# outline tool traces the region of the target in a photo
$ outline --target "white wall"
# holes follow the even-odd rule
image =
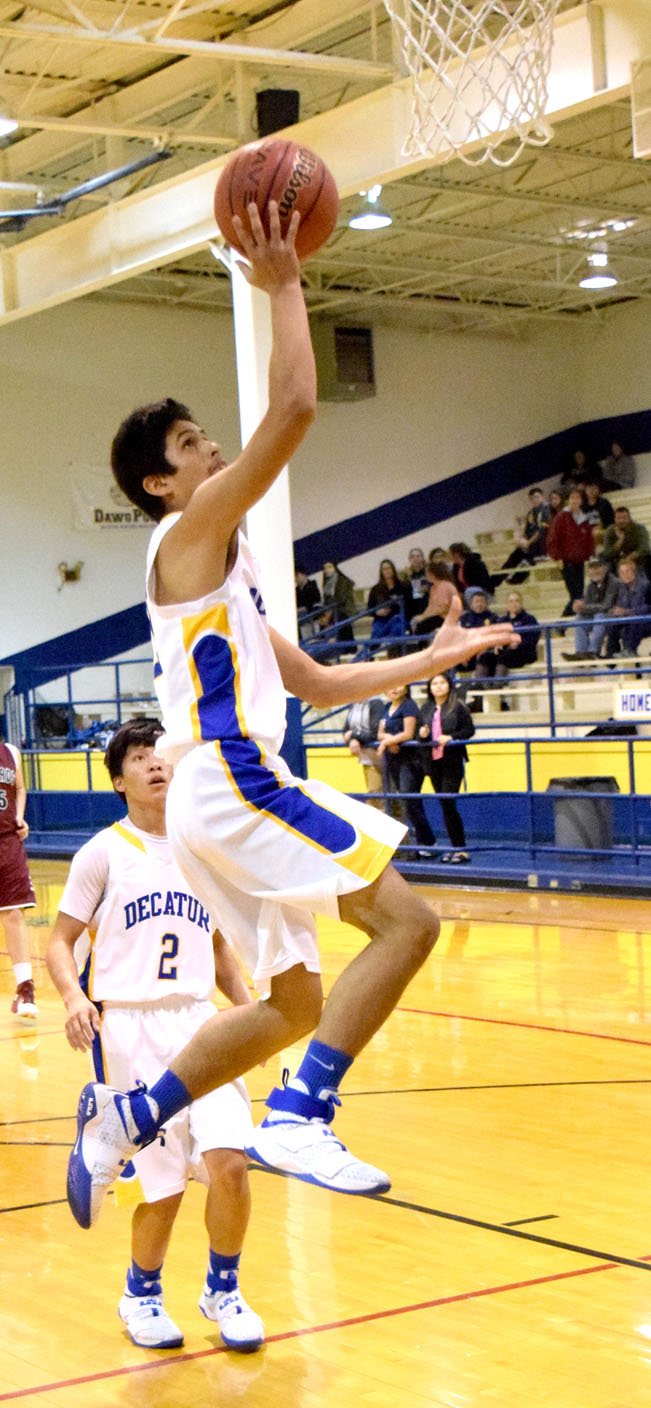
[[[639,303],[623,305],[614,309],[603,322],[587,321],[580,342],[580,375],[577,385],[579,420],[586,420],[604,415],[631,412],[651,406],[651,323],[647,302],[642,299]]]
[[[107,464],[110,441],[121,418],[140,402],[171,394],[188,403],[209,432],[220,438],[228,455],[238,451],[239,437],[231,321],[228,315],[110,303],[88,298],[0,329],[0,366],[4,395],[0,442],[4,550],[0,557],[0,657],[142,601],[146,530],[81,531],[74,527],[70,469]],[[395,498],[585,419],[651,406],[651,337],[644,303],[613,312],[603,325],[586,321],[577,333],[556,328],[523,342],[492,336],[441,336],[378,327],[374,336],[378,395],[364,402],[321,405],[318,420],[291,468],[293,532],[295,538]],[[424,548],[511,520],[523,501],[512,495],[419,536]],[[375,579],[380,551],[345,564],[360,586]],[[58,562],[84,560],[81,582],[59,590]],[[386,550],[401,563],[411,540],[394,537]]]
[[[57,635],[143,600],[143,560],[148,534],[147,529],[80,530],[74,527],[71,472],[91,466],[108,466],[110,442],[121,419],[139,403],[169,394],[190,402],[193,412],[223,438],[226,449],[237,451],[239,439],[230,317],[110,304],[86,299],[2,328],[0,335],[0,372],[3,390],[3,413],[0,428],[0,465],[4,551],[0,555],[0,657]],[[84,562],[80,582],[60,587],[58,562]]]
[[[317,422],[292,465],[293,536],[297,537],[448,477],[486,460],[550,435],[576,420],[574,348],[571,344],[559,358],[559,335],[546,333],[527,343],[494,336],[429,335],[378,328],[374,333],[377,397],[355,403],[320,404]],[[504,521],[505,512],[510,522],[521,507],[520,494],[457,517],[415,537],[425,550]],[[378,563],[385,549],[348,560],[345,569],[360,586],[376,580]],[[388,523],[386,554],[402,566],[415,536],[391,535]],[[550,465],[550,475],[557,478],[561,467]]]

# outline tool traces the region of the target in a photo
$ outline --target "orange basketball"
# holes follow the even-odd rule
[[[254,200],[260,213],[265,231],[269,234],[268,201],[277,200],[282,232],[285,233],[294,210],[300,211],[301,220],[296,239],[296,251],[300,260],[305,260],[325,243],[336,224],[339,202],[335,180],[322,159],[308,148],[284,138],[269,137],[240,148],[230,157],[220,175],[215,192],[214,207],[217,224],[226,241],[242,254],[232,221],[233,215],[239,215],[248,228],[247,205]]]

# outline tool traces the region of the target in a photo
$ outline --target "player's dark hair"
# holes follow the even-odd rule
[[[532,497],[535,493],[543,494],[543,489],[539,486],[534,486],[529,489],[529,497]]]
[[[158,719],[141,718],[129,721],[121,725],[113,735],[107,747],[104,757],[104,763],[112,781],[122,776],[124,760],[130,746],[154,747],[157,739],[164,731]]]
[[[111,467],[117,483],[129,500],[156,521],[160,521],[166,511],[163,499],[146,491],[143,486],[144,477],[159,474],[173,475],[176,471],[165,457],[165,440],[170,427],[178,420],[194,420],[191,411],[183,404],[169,397],[137,408],[121,424],[114,438],[111,449]]]

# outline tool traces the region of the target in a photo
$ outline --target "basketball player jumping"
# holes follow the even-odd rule
[[[505,624],[463,631],[452,608],[435,641],[418,655],[377,663],[321,666],[268,626],[251,556],[238,524],[289,461],[315,416],[315,369],[295,247],[296,214],[283,238],[276,204],[270,203],[270,234],[266,238],[256,206],[248,206],[249,228],[237,221],[239,239],[248,259],[247,279],[270,296],[272,327],[268,409],[248,444],[229,467],[184,406],[170,399],[138,409],[123,423],[114,440],[111,463],[122,490],[157,520],[148,555],[147,595],[155,652],[155,677],[166,733],[157,750],[176,767],[168,798],[167,827],[175,858],[201,903],[216,913],[220,928],[251,974],[262,1000],[207,1022],[149,1091],[125,1093],[90,1083],[80,1095],[77,1138],[69,1161],[68,1196],[72,1212],[83,1227],[95,1222],[105,1190],[124,1163],[182,1107],[316,1029],[295,1077],[268,1097],[269,1114],[254,1134],[246,1153],[270,1167],[341,1192],[366,1193],[389,1188],[389,1176],[354,1157],[330,1130],[342,1078],[361,1049],[383,1023],[436,942],[440,925],[434,912],[389,862],[405,831],[400,823],[317,782],[294,778],[278,755],[285,723],[285,690],[319,707],[332,708],[449,668],[487,648],[513,643],[512,628]],[[363,931],[371,941],[339,976],[323,1009],[314,911],[340,918]]]

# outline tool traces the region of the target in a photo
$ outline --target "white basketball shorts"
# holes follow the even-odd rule
[[[166,1122],[164,1144],[157,1140],[136,1155],[134,1162],[144,1201],[151,1203],[184,1191],[190,1174],[197,1171],[203,1152],[214,1149],[242,1149],[249,1140],[252,1127],[249,1096],[244,1081],[240,1078],[216,1089],[197,1100]],[[181,997],[170,997],[150,1004],[136,1005],[103,1004],[100,1039],[104,1078],[119,1089],[129,1090],[140,1080],[151,1086],[200,1027],[217,1013],[213,1002]]]
[[[167,799],[167,832],[176,859],[194,892],[215,917],[227,941],[234,947],[261,994],[268,991],[270,978],[301,962],[312,972],[320,971],[313,912],[339,918],[338,896],[366,887],[382,873],[405,834],[406,827],[380,811],[340,793],[321,781],[294,778],[281,757],[269,755],[253,740],[237,739],[200,745],[186,753],[177,764]]]

